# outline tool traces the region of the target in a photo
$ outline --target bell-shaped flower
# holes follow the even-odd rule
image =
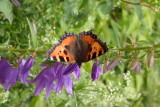
[[[25,62],[25,64],[23,65],[23,67],[21,67],[21,72],[20,72],[20,75],[19,75],[22,82],[22,83],[26,84],[26,81],[28,79],[28,77],[30,74],[29,72],[32,66],[33,66],[33,63],[34,63],[34,57],[32,56]],[[23,63],[23,62],[22,63]],[[22,65],[21,65],[22,66]]]
[[[99,63],[100,62],[95,62],[92,67],[92,72],[91,77],[92,75],[92,81],[97,80],[95,79],[99,79],[97,78],[101,75],[101,71],[102,67]]]
[[[56,94],[57,93],[62,90],[63,86],[67,87],[66,88],[66,90],[70,95],[74,94],[72,92],[73,85],[73,82],[71,77],[71,73],[75,71],[79,66],[77,64],[63,65],[60,63],[54,63],[54,65],[50,67],[51,66],[46,66],[46,68],[45,68],[40,72],[36,78],[32,80],[28,80],[28,83],[32,83],[36,82],[36,86],[34,94],[37,95],[46,87],[46,98],[48,99],[49,96],[51,91],[54,90]]]

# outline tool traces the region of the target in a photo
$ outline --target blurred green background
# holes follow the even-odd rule
[[[12,52],[8,49],[28,49],[47,50],[54,44],[58,42],[59,37],[63,35],[65,31],[78,33],[92,29],[95,34],[97,34],[100,39],[107,43],[109,50],[107,53],[109,60],[117,58],[117,49],[139,47],[151,47],[156,44],[159,44],[160,38],[160,14],[159,10],[160,2],[157,0],[128,0],[131,4],[120,0],[19,0],[21,7],[17,7],[9,0],[0,0],[0,52],[0,56],[8,56],[12,64],[23,54],[26,59],[30,56],[31,52]],[[0,87],[0,106],[5,107],[11,106],[16,107],[22,106],[27,107],[53,107],[55,106],[60,107],[69,106],[76,107],[95,106],[100,107],[121,106],[144,107],[158,107],[160,104],[160,85],[159,62],[160,52],[158,47],[156,46],[154,55],[155,59],[154,67],[148,69],[147,65],[148,61],[146,56],[151,53],[151,49],[141,50],[137,51],[141,64],[141,70],[138,74],[128,68],[129,66],[136,56],[134,51],[127,51],[127,49],[120,54],[123,60],[119,63],[115,69],[104,74],[97,80],[93,82],[91,80],[91,69],[94,61],[86,62],[81,68],[81,75],[79,80],[74,80],[74,84],[75,88],[73,89],[74,95],[70,96],[63,88],[62,93],[56,94],[52,91],[48,100],[45,99],[45,89],[37,96],[33,96],[35,84],[31,84],[23,85],[20,81],[6,92],[3,89],[2,84]],[[43,69],[39,66],[45,59],[45,53],[37,53],[34,65],[31,71],[34,77]],[[35,33],[33,24],[35,24],[37,29],[37,33]],[[2,48],[7,48],[8,50],[1,49]],[[135,4],[141,2],[142,4]],[[143,4],[147,5],[148,6],[141,5]]]

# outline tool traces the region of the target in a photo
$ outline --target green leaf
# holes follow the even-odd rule
[[[27,21],[30,29],[31,34],[31,38],[32,42],[34,48],[38,47],[37,35],[36,37],[33,26],[27,17]]]
[[[9,21],[10,23],[11,24],[13,20],[13,14],[12,9],[13,11],[12,6],[12,5],[10,1],[11,0],[0,0],[0,10],[5,16]]]
[[[142,11],[142,10],[141,6],[134,6],[138,17],[140,21],[142,18],[142,14],[143,16]]]
[[[64,20],[66,21],[71,19],[69,18],[79,14],[78,11],[78,9],[77,0],[74,1],[74,2],[70,0],[65,0],[64,3]]]
[[[143,85],[143,79],[141,75],[136,75],[136,88],[138,92],[140,91]]]
[[[102,2],[98,5],[98,6],[102,12],[103,14],[107,14],[110,13],[114,5],[114,0],[106,0]]]
[[[116,45],[119,49],[120,48],[122,43],[121,43],[120,39],[121,40],[119,36],[121,36],[117,33],[121,33],[120,32],[118,28],[119,26],[112,20],[111,19],[111,24],[113,28],[113,35],[111,35],[111,37],[113,41]]]
[[[129,27],[126,33],[128,35],[132,34],[134,32],[138,29],[141,23],[139,19],[138,21],[138,18],[136,14],[134,14],[131,21],[133,23],[130,23]]]

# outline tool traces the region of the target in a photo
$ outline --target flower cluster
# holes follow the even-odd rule
[[[27,79],[29,75],[29,72],[33,64],[34,60],[33,56],[32,58],[31,56],[27,61],[23,59],[19,59],[18,63],[17,61],[17,66],[15,67],[10,64],[7,60],[3,59],[0,60],[0,84],[3,84],[4,85],[4,89],[7,90],[12,86],[18,81],[18,79],[19,77],[22,82],[23,83],[25,84]]]
[[[52,64],[52,66],[51,66],[44,64],[40,65],[43,67],[45,67],[34,79],[30,80],[28,80],[28,76],[31,76],[30,71],[30,70],[33,65],[34,61],[34,57],[32,57],[36,55],[32,55],[27,61],[24,59],[19,59],[17,62],[16,66],[12,66],[7,60],[3,59],[0,60],[0,84],[2,84],[4,85],[4,89],[7,90],[17,82],[19,78],[23,84],[30,83],[36,83],[36,87],[35,90],[34,95],[38,95],[45,87],[46,89],[46,98],[48,99],[49,96],[51,91],[54,90],[55,93],[59,93],[62,89],[64,87],[65,87],[67,92],[71,95],[73,95],[72,89],[74,86],[71,73],[72,75],[72,72],[76,80],[78,80],[80,76],[80,68],[77,63],[69,64],[71,63],[66,64],[57,62]],[[100,62],[96,61],[93,65],[92,68],[92,74],[91,72],[92,81],[94,81],[100,77],[102,69],[102,64],[101,66]],[[117,64],[121,61],[121,58],[119,57],[115,59],[114,59],[105,65],[104,68],[103,73],[105,73],[115,68]],[[131,69],[134,69],[135,72],[139,72],[141,68],[140,64],[139,59],[136,59],[131,65]]]
[[[34,94],[37,95],[46,87],[46,98],[48,99],[49,96],[52,89],[54,89],[55,93],[58,93],[62,88],[64,86],[66,87],[66,91],[71,95],[73,94],[72,91],[73,86],[73,82],[70,74],[71,74],[73,71],[78,79],[77,72],[80,72],[79,66],[75,63],[75,64],[64,65],[60,63],[54,63],[53,66],[49,67],[51,66],[46,66],[35,79],[32,80],[28,80],[28,83],[32,83],[36,82],[36,88]]]

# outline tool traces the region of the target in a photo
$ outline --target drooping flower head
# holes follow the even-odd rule
[[[99,79],[98,78],[101,74],[101,70],[102,68],[100,64],[98,63],[100,62],[96,62],[93,64],[92,71],[92,75],[91,73],[92,79],[92,81],[97,80],[95,79]]]
[[[22,83],[26,84],[26,80],[29,78],[27,77],[31,74],[29,72],[32,66],[33,66],[34,60],[34,56],[31,56],[25,63],[23,66],[24,67],[21,67],[20,75],[19,75],[22,82]],[[23,63],[23,62],[22,61],[22,63]],[[21,64],[21,66],[22,66],[22,65]]]
[[[33,63],[32,64],[33,60],[34,60],[33,58],[29,58],[29,60],[19,59],[16,64],[16,66],[12,66],[7,60],[3,59],[0,60],[0,84],[3,84],[4,85],[4,89],[7,90],[12,86],[18,81],[18,79],[19,77],[22,82],[23,83],[25,84],[27,79],[29,75],[29,72],[31,68]],[[32,61],[30,61],[31,59]]]
[[[17,64],[19,65],[16,67],[14,67],[10,64],[9,63],[7,60],[3,59],[1,59],[0,62],[0,83],[4,85],[4,89],[7,90],[12,86],[18,81],[19,73],[21,72],[21,68],[22,69],[25,62],[24,58],[23,60],[22,58],[20,62],[20,59]]]
[[[32,80],[28,80],[28,83],[32,83],[36,82],[36,86],[34,94],[37,95],[46,87],[46,96],[47,100],[50,94],[51,90],[54,90],[56,94],[57,93],[62,90],[63,86],[67,87],[66,88],[66,90],[70,95],[74,94],[72,93],[73,83],[71,76],[71,73],[77,70],[77,67],[80,67],[75,63],[76,64],[64,65],[60,63],[54,63],[53,66],[45,66],[47,67],[43,69],[36,78]]]

